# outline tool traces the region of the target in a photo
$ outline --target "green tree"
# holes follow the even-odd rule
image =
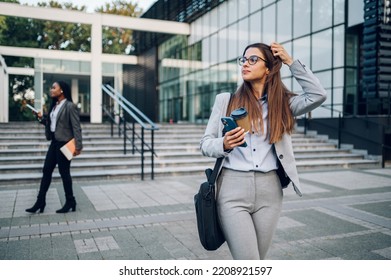
[[[132,29],[119,28],[104,26],[102,32],[102,49],[103,53],[118,54],[129,54],[133,51],[132,40]],[[138,4],[131,1],[118,0],[114,0],[110,3],[107,3],[94,11],[101,13],[111,14],[125,16],[134,17],[138,17],[142,14],[142,9],[138,7]]]
[[[26,104],[34,105],[34,93],[33,89],[34,77],[30,76],[10,75],[10,85],[9,90],[10,94],[9,103],[9,121],[19,121],[34,120],[35,118],[30,109],[26,108]]]
[[[26,47],[59,50],[70,51],[87,52],[91,52],[91,26],[86,24],[31,19],[22,17],[11,17],[0,16],[0,45],[19,47]],[[10,75],[10,102],[10,120],[31,120],[32,116],[30,111],[25,108],[26,103],[32,104],[34,100],[33,89],[34,78],[29,76],[14,75]],[[102,44],[104,53],[117,54],[121,54],[130,53],[132,46],[132,31],[128,29],[108,27],[103,27],[103,40]],[[139,16],[142,12],[137,5],[129,1],[115,0],[111,3],[107,3],[95,12],[135,17]],[[34,67],[34,58],[23,57],[3,56],[8,67]],[[56,1],[44,1],[37,4],[40,7],[47,7],[70,10],[85,11],[87,7],[83,6],[79,7],[71,3],[60,4]],[[19,0],[0,0],[0,2],[16,3],[20,4]]]

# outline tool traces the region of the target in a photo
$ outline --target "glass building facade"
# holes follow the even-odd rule
[[[247,45],[257,42],[269,44],[274,41],[282,43],[291,56],[311,68],[328,92],[328,99],[324,104],[325,108],[318,108],[312,112],[312,117],[333,117],[337,110],[343,111],[346,80],[355,85],[357,84],[357,70],[358,40],[354,32],[349,38],[346,31],[348,27],[346,12],[350,1],[340,0],[262,0],[229,0],[219,2],[216,6],[190,22],[192,34],[188,37],[180,36],[173,37],[158,45],[158,57],[159,121],[182,121],[200,123],[205,123],[210,113],[216,94],[226,91],[234,92],[240,82],[240,69],[236,62],[236,58],[241,55]],[[283,80],[287,87],[295,92],[300,92],[301,88],[292,77],[288,68],[283,65],[282,72]],[[353,99],[357,98],[357,89],[353,86],[350,91]],[[348,43],[350,52],[345,52]],[[363,2],[359,7],[363,8]]]

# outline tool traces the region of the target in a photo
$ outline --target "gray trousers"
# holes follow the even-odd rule
[[[283,194],[279,179],[275,171],[265,173],[259,172],[241,172],[223,168],[217,182],[217,206],[221,224],[233,259],[264,259],[269,248],[281,213]]]

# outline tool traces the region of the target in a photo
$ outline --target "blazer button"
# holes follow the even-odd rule
[[[282,160],[284,157],[281,153],[279,156],[279,160],[280,158]]]

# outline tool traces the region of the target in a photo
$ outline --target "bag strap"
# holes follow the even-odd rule
[[[218,173],[220,170],[224,157],[223,157],[216,159],[215,165],[212,172],[211,169],[207,169],[206,172],[207,178],[210,186],[211,185],[215,185],[216,180]],[[232,100],[233,94],[234,93],[231,93],[227,108],[228,111],[228,109]]]
[[[216,179],[224,158],[225,157],[221,157],[216,160],[215,165],[212,172],[208,178],[209,185],[215,185]]]

